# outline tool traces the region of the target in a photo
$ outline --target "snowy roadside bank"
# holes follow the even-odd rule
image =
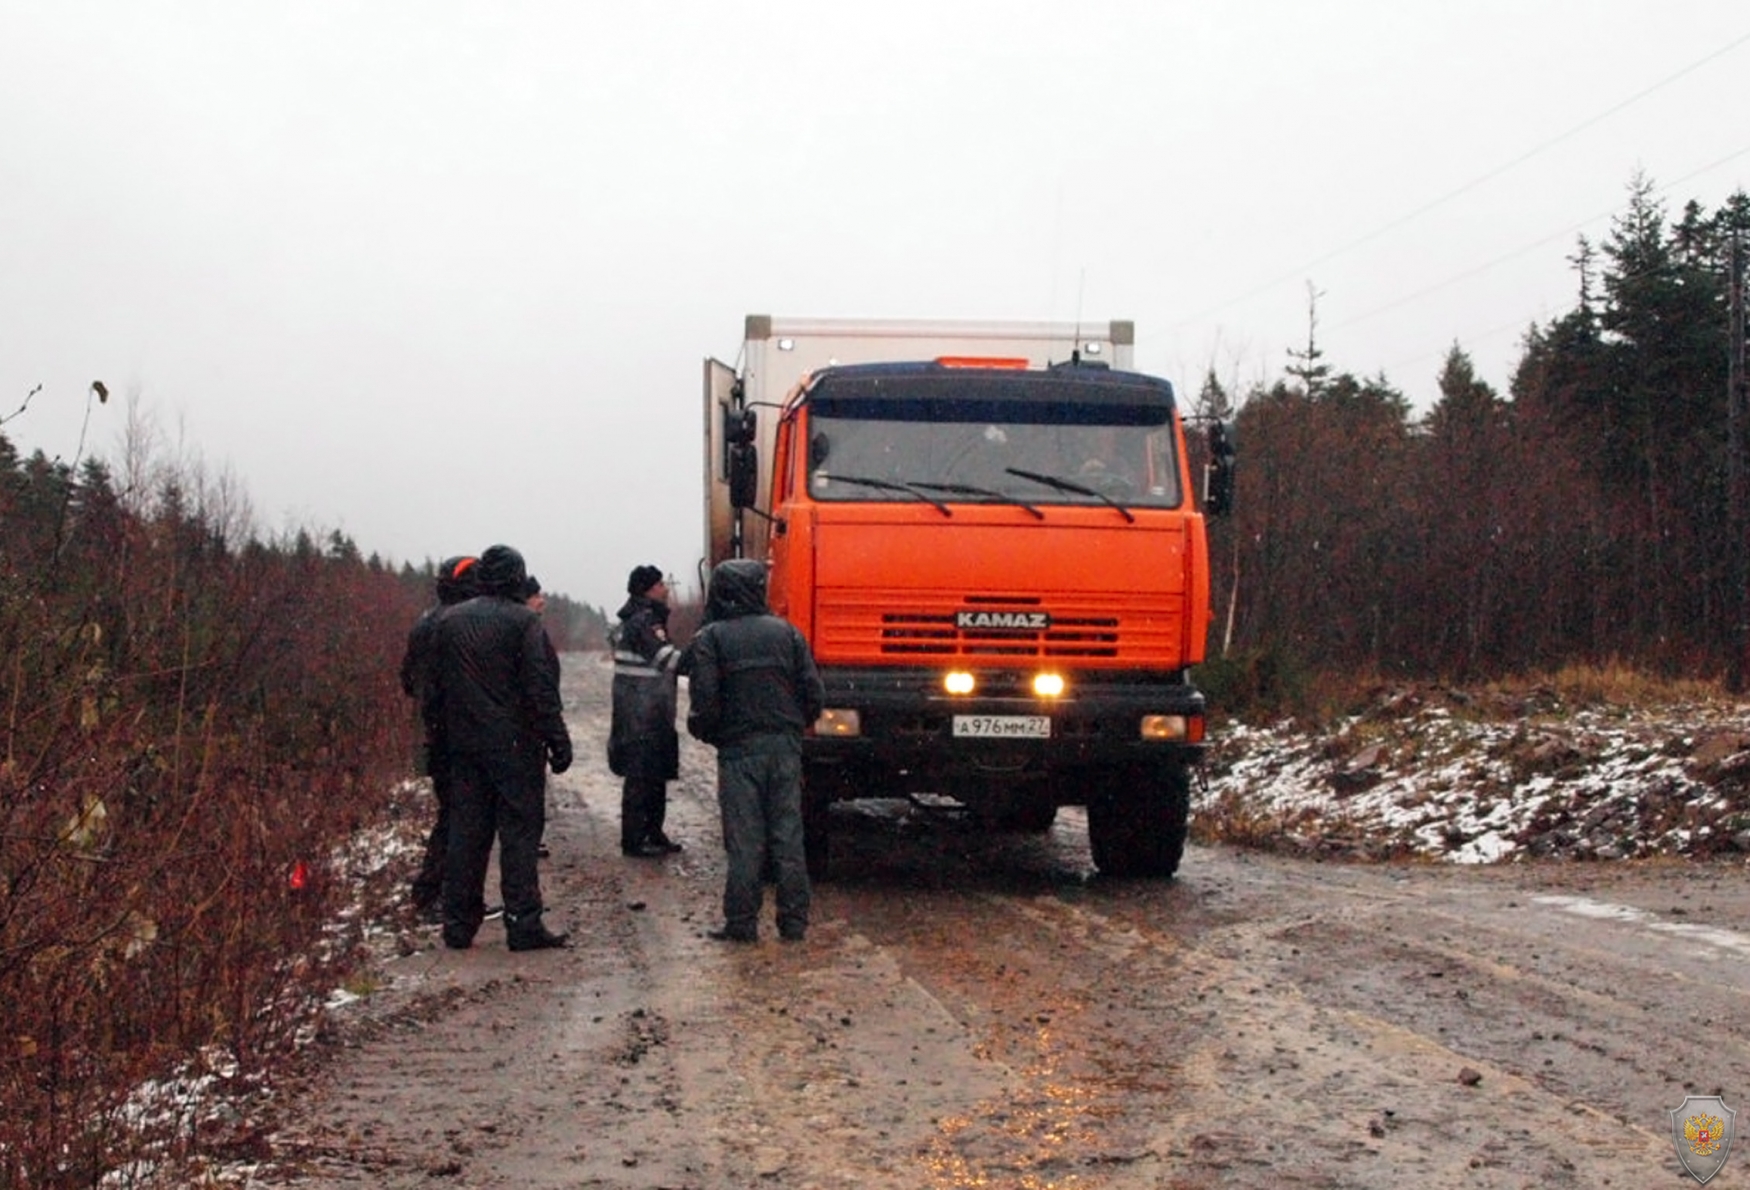
[[[1461,692],[1408,689],[1383,693],[1373,706],[1320,732],[1307,732],[1290,721],[1261,727],[1232,723],[1218,727],[1196,806],[1199,837],[1292,851],[1359,858],[1425,858],[1463,864],[1541,858],[1604,860],[1666,856],[1705,858],[1750,857],[1750,711],[1735,702],[1695,702],[1640,709],[1601,705],[1569,709],[1548,693],[1489,708]]]

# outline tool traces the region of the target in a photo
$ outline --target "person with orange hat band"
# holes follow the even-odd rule
[[[425,843],[420,867],[411,883],[410,898],[415,911],[428,921],[437,922],[441,917],[440,901],[449,828],[452,781],[452,771],[443,726],[435,673],[437,620],[444,610],[477,594],[477,557],[457,556],[445,559],[436,570],[434,603],[423,612],[410,630],[400,670],[400,681],[405,694],[414,700],[424,730],[419,770],[430,779],[437,811]]]

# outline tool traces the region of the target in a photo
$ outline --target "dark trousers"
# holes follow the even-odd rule
[[[623,850],[634,848],[661,835],[666,816],[667,780],[655,766],[636,766],[629,769],[623,780],[621,804],[621,845]]]
[[[718,750],[718,787],[728,871],[723,899],[724,925],[732,932],[754,935],[763,899],[763,877],[768,857],[775,877],[779,933],[800,937],[807,927],[811,893],[806,867],[801,800],[801,752],[799,740],[783,733],[757,736]]]
[[[508,929],[540,930],[542,905],[538,876],[538,849],[546,815],[540,759],[512,751],[501,753],[452,752],[453,787],[450,810],[450,829],[444,869],[444,932],[447,941],[470,942],[485,916],[484,889],[493,843],[499,846],[500,886]]]
[[[439,740],[427,739],[424,765],[430,778],[437,809],[435,819],[426,839],[420,867],[411,884],[411,900],[415,907],[423,910],[441,904],[445,859],[449,842],[451,789],[453,782],[451,761]]]

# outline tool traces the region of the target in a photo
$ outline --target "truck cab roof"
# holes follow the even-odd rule
[[[1176,406],[1173,386],[1164,379],[1110,368],[1104,364],[1060,364],[1041,369],[1009,366],[974,366],[936,361],[833,365],[814,372],[802,395],[802,401],[822,413],[858,417],[858,407],[870,409],[902,403],[959,403],[1100,408],[1110,415],[1128,407],[1148,421],[1158,420]]]

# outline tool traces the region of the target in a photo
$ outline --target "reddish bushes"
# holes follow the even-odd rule
[[[190,489],[186,475],[159,480],[119,499],[102,468],[89,464],[78,477],[39,457],[21,465],[0,435],[0,803],[0,1103],[0,1186],[89,1185],[143,1157],[160,1158],[195,1144],[199,1111],[172,1113],[146,1125],[120,1108],[141,1081],[173,1073],[248,1076],[288,1044],[304,1003],[299,983],[348,958],[319,936],[334,907],[324,861],[356,827],[379,818],[410,753],[410,714],[394,677],[407,626],[423,599],[337,536],[321,551],[305,536],[279,543],[244,538],[219,489]],[[309,872],[300,889],[289,878],[301,861]]]

